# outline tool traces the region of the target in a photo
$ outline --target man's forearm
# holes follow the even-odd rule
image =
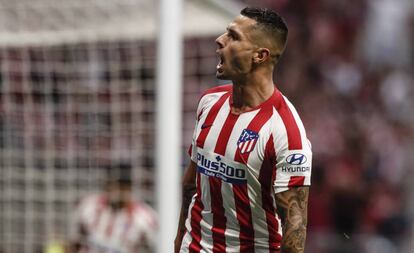
[[[307,213],[308,195],[309,191],[308,187],[300,187],[296,188],[293,188],[288,191],[276,195],[278,207],[278,212],[281,217],[282,221],[283,234],[282,245],[282,253],[302,253],[304,252],[306,237]]]
[[[285,227],[283,230],[282,251],[282,253],[302,253],[304,252],[306,237],[306,226],[305,222],[301,221],[299,223],[299,220],[297,224],[290,224],[286,225],[288,223],[285,223]]]
[[[181,244],[181,242],[185,232],[185,221],[187,217],[189,206],[194,195],[196,191],[196,186],[193,184],[186,184],[188,185],[183,185],[183,190],[182,188],[183,193],[182,200],[182,204],[179,223],[177,233],[176,240],[176,244]]]

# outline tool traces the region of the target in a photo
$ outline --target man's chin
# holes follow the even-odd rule
[[[228,77],[222,72],[217,71],[216,74],[216,78],[220,80],[228,80]]]

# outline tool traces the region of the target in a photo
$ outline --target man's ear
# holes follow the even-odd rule
[[[257,64],[263,63],[264,62],[270,58],[270,50],[266,48],[259,48],[255,53],[253,58],[253,62]]]

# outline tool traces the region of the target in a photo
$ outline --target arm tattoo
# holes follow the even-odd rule
[[[296,187],[281,193],[276,194],[276,200],[278,213],[282,220],[283,235],[282,244],[282,253],[303,253],[304,251],[306,237],[307,215],[307,208],[309,191],[309,187]]]

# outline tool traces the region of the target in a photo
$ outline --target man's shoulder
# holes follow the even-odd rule
[[[202,98],[209,95],[214,94],[220,94],[224,92],[228,92],[232,90],[232,86],[233,86],[230,82],[230,84],[221,85],[210,88],[204,91],[204,92],[201,97]]]
[[[106,204],[106,198],[104,194],[90,194],[80,199],[78,203],[78,208],[88,208],[101,206],[105,206]]]
[[[203,108],[207,106],[211,102],[215,101],[224,94],[231,91],[233,85],[231,84],[225,84],[227,85],[222,85],[213,87],[206,90],[203,93],[199,100],[199,108]]]

